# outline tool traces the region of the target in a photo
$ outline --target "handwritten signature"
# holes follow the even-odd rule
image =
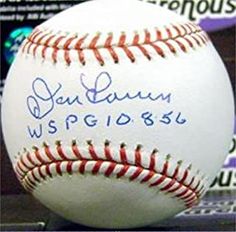
[[[70,106],[74,105],[81,106],[85,105],[87,103],[95,105],[98,104],[112,104],[116,102],[120,102],[136,100],[143,101],[163,101],[170,104],[172,97],[171,93],[163,94],[165,93],[158,93],[146,92],[139,90],[134,93],[128,92],[123,93],[115,92],[111,91],[113,82],[111,75],[107,72],[101,72],[90,84],[86,83],[87,78],[85,74],[81,73],[79,80],[79,84],[82,89],[81,93],[77,95],[71,96],[66,96],[63,94],[67,91],[63,90],[63,83],[58,83],[55,85],[47,83],[46,78],[37,77],[32,83],[32,95],[27,97],[27,106],[30,113],[34,118],[38,119],[42,119],[48,115],[54,110],[56,106],[62,105],[66,106]]]

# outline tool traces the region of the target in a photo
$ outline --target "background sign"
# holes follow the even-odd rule
[[[184,16],[191,21],[199,24],[203,29],[207,31],[211,31],[224,28],[230,26],[234,25],[236,22],[236,0],[141,0],[143,1],[161,6],[167,9],[174,11],[179,14]]]
[[[236,191],[236,116],[235,118],[235,122],[234,135],[229,152],[229,153],[225,161],[224,165],[218,175],[213,182],[211,186],[211,190],[230,190],[235,189]]]

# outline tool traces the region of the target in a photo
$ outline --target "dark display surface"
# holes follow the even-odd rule
[[[207,194],[199,205],[180,214],[173,218],[151,226],[143,228],[133,229],[133,231],[234,231],[235,229],[236,206],[235,191],[215,191]],[[12,195],[8,196],[4,196],[1,200],[3,212],[2,217],[1,231],[11,231],[15,230],[22,231],[37,231],[41,230],[48,231],[90,231],[95,229],[70,222],[63,219],[49,211],[29,195]]]

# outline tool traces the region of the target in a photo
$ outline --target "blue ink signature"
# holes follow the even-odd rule
[[[127,92],[123,94],[116,92],[110,92],[113,81],[112,82],[112,78],[108,72],[101,72],[95,79],[90,86],[86,81],[87,77],[82,73],[80,76],[79,83],[83,90],[80,95],[70,96],[66,96],[62,94],[63,90],[63,86],[60,82],[55,86],[46,82],[44,78],[38,77],[33,81],[32,86],[32,95],[27,97],[27,106],[30,113],[34,118],[38,119],[42,119],[52,112],[55,109],[56,105],[65,105],[69,106],[76,105],[81,106],[86,103],[95,104],[104,103],[111,104],[117,102],[136,100],[145,101],[163,101],[167,103],[171,102],[172,97],[171,93],[166,94],[162,93],[155,94],[151,92],[144,93],[144,92],[140,90],[133,94]]]
[[[27,106],[30,113],[34,118],[38,119],[42,119],[55,109],[55,105],[71,105],[75,104],[82,105],[82,103],[79,98],[79,96],[71,97],[65,97],[62,95],[58,95],[58,94],[62,88],[62,84],[58,83],[56,87],[52,88],[50,88],[46,81],[41,78],[37,78],[33,81],[32,85],[32,89],[33,93],[34,94],[27,97]]]
[[[89,102],[93,104],[96,104],[104,102],[111,104],[115,102],[120,102],[126,100],[132,100],[136,99],[143,100],[157,101],[160,100],[165,101],[170,104],[171,98],[171,93],[164,95],[163,93],[159,94],[154,94],[150,92],[146,93],[141,92],[143,91],[138,91],[138,92],[132,95],[132,94],[128,92],[124,94],[123,95],[116,92],[109,93],[105,92],[111,87],[112,83],[112,77],[106,72],[102,72],[96,77],[94,85],[91,87],[86,86],[84,79],[87,77],[83,74],[81,74],[80,79],[82,85],[86,91],[86,97]]]

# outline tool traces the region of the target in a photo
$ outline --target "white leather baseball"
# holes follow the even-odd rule
[[[183,210],[196,204],[202,197],[220,168],[225,158],[232,138],[234,108],[232,91],[227,73],[221,60],[205,32],[201,28],[162,8],[135,0],[97,0],[80,4],[61,13],[37,27],[29,38],[25,40],[9,72],[5,88],[2,105],[2,119],[5,142],[17,176],[24,187],[50,209],[70,220],[90,226],[108,228],[127,228],[147,225],[172,216]]]

